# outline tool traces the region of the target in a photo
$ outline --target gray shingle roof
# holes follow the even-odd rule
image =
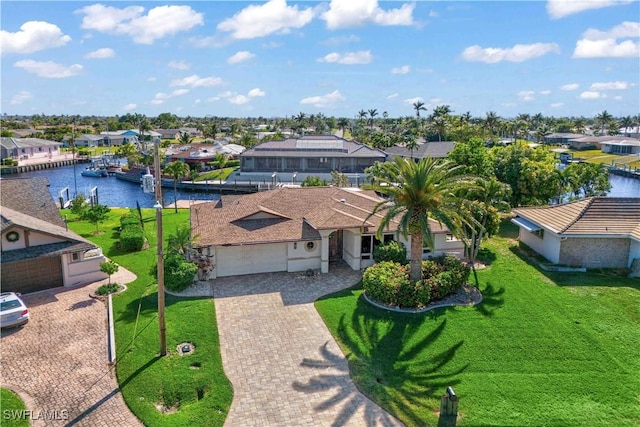
[[[367,158],[376,157],[383,159],[387,156],[380,150],[372,148],[358,142],[343,139],[333,135],[309,135],[298,138],[290,138],[283,140],[268,141],[258,145],[244,152],[241,156],[244,157],[363,157]]]
[[[63,143],[47,140],[39,138],[22,138],[2,137],[0,140],[0,144],[7,149],[21,148],[40,147],[46,147],[59,146]]]
[[[426,158],[445,158],[448,154],[455,146],[456,142],[452,141],[434,141],[430,142],[427,142],[420,145],[413,152],[405,147],[396,146],[385,149],[385,152],[392,158],[396,156],[407,157],[405,158],[412,157],[419,159]]]
[[[49,191],[49,182],[47,178],[41,177],[37,178],[24,178],[6,179],[4,178],[0,180],[0,205],[4,208],[8,208],[59,226],[64,227],[65,223],[61,217],[58,208]]]

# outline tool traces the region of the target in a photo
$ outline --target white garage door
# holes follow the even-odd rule
[[[257,245],[253,245],[222,247],[217,248],[216,254],[217,274],[218,277],[268,272],[287,271],[287,246],[285,242],[281,244]]]

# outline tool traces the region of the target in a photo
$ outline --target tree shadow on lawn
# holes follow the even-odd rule
[[[335,395],[321,404],[318,410],[349,401],[351,405],[346,405],[338,418],[346,421],[363,404],[368,418],[376,413],[368,400],[360,401],[348,390],[346,378],[349,373],[359,390],[405,421],[413,425],[422,425],[425,421],[417,409],[429,407],[429,401],[438,398],[448,386],[459,384],[458,375],[467,369],[468,364],[448,371],[447,367],[465,341],[461,341],[441,351],[434,344],[444,332],[447,320],[443,319],[438,326],[422,338],[416,338],[428,317],[436,319],[446,310],[436,310],[440,313],[411,314],[390,312],[370,305],[360,296],[350,320],[344,314],[340,319],[337,329],[338,339],[349,362],[349,372],[333,375],[316,376],[305,384],[297,382],[292,385],[298,391],[309,393],[333,387],[339,388]],[[340,358],[326,350],[326,345],[320,351],[322,359],[304,359],[301,364],[312,368],[341,365],[335,360]],[[431,409],[434,413],[438,410],[431,403]]]
[[[494,315],[496,311],[503,306],[504,300],[505,286],[498,287],[489,282],[486,285],[482,291],[482,302],[473,306],[476,311],[485,316],[490,317]]]
[[[541,267],[541,263],[549,263],[548,261],[528,248],[519,245],[509,247],[511,252],[524,262],[533,267],[553,283],[558,286],[565,287],[626,287],[640,291],[640,278],[628,278],[624,269],[590,269],[585,272],[562,272],[546,271]]]

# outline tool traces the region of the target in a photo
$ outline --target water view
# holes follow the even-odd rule
[[[56,201],[61,190],[68,186],[71,198],[75,193],[77,187],[77,193],[88,196],[93,187],[97,187],[99,203],[113,207],[136,207],[136,201],[141,207],[152,208],[156,201],[154,195],[144,193],[139,185],[117,179],[113,177],[104,178],[86,177],[79,174],[84,168],[83,164],[75,167],[71,166],[44,170],[7,176],[7,178],[18,178],[45,177],[49,179],[50,185],[50,192]],[[629,178],[611,174],[610,179],[612,187],[608,197],[640,197],[640,179]],[[215,200],[219,198],[218,194],[206,192],[177,191],[177,199],[194,200]],[[172,188],[163,188],[163,202],[166,207],[173,203],[175,194]]]

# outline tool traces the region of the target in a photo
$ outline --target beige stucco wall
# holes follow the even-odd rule
[[[361,266],[361,260],[360,256],[361,248],[361,235],[359,231],[353,230],[343,230],[343,251],[342,256],[344,261],[354,270],[360,270]]]
[[[99,248],[94,250],[85,252],[78,252],[79,258],[77,261],[73,261],[72,254],[70,253],[62,255],[63,285],[66,287],[89,283],[105,279],[109,276],[100,271],[100,263],[107,261]]]
[[[629,268],[635,259],[640,259],[640,241],[632,240],[630,240],[630,248],[628,264]]]
[[[308,241],[292,242],[288,243],[287,248],[287,254],[288,258],[287,267],[287,271],[290,272],[305,271],[309,269],[319,269],[321,265],[320,259],[321,251],[321,245],[322,241],[314,241],[314,250],[309,250],[306,248]]]
[[[559,263],[574,266],[579,266],[587,268],[627,268],[629,264],[630,239],[626,238],[567,238],[561,242]]]

